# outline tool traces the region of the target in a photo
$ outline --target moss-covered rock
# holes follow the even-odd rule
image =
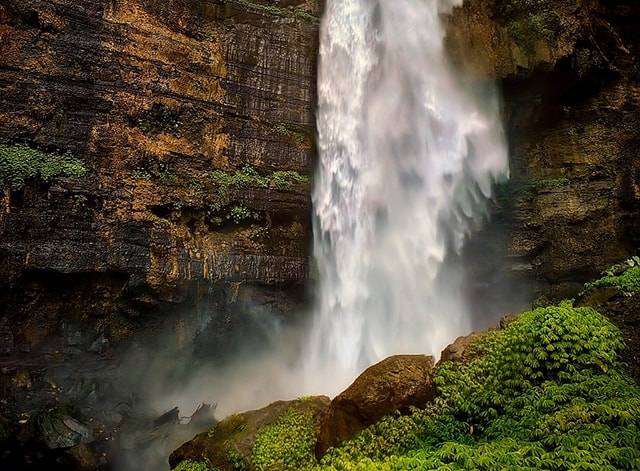
[[[358,377],[352,385],[334,399],[322,421],[317,448],[317,455],[322,456],[329,448],[353,437],[360,431],[384,417],[397,411],[407,412],[413,407],[423,407],[435,398],[436,390],[433,380],[434,361],[433,357],[421,355],[398,355],[386,359],[370,367]]]
[[[197,436],[173,452],[169,461],[176,470],[183,462],[204,463],[212,469],[218,469],[223,471],[280,469],[281,470],[300,470],[306,462],[314,462],[314,449],[320,418],[331,402],[328,397],[318,396],[289,401],[275,402],[264,408],[230,416],[219,423],[211,430]]]
[[[35,179],[46,182],[58,176],[73,177],[83,176],[86,172],[84,164],[79,160],[69,155],[65,155],[43,152],[24,145],[14,145],[0,144],[0,183],[9,186],[15,190],[22,188],[28,180]]]

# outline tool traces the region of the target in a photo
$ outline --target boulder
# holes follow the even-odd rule
[[[324,396],[317,396],[290,401],[281,401],[275,402],[261,409],[237,414],[227,417],[210,430],[200,434],[180,447],[172,453],[169,459],[172,468],[176,467],[180,462],[187,460],[208,463],[211,468],[223,471],[231,471],[239,469],[254,470],[251,460],[253,448],[258,432],[263,428],[276,422],[281,416],[292,408],[298,411],[311,413],[317,430],[321,418],[329,407],[330,399]]]
[[[78,445],[89,443],[93,440],[93,434],[89,427],[58,409],[53,409],[40,415],[37,421],[40,434],[47,447],[52,450],[74,447]]]
[[[484,335],[487,332],[475,332],[465,336],[460,336],[451,344],[444,349],[441,354],[441,362],[452,361],[459,361],[461,362],[470,360],[474,357],[469,353],[469,347]]]
[[[315,454],[320,457],[331,447],[337,446],[344,441],[354,437],[357,433],[384,417],[397,411],[405,414],[413,407],[423,407],[436,397],[436,386],[433,381],[434,362],[433,357],[421,355],[401,355],[388,358],[372,366],[360,375],[352,385],[333,400],[322,420]]]

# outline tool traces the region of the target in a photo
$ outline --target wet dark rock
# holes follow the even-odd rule
[[[62,411],[53,409],[40,415],[37,420],[38,428],[44,442],[48,448],[53,450],[64,448],[70,448],[82,444],[90,443],[93,439],[93,433],[88,427],[69,415],[66,414]]]
[[[351,386],[331,401],[330,407],[322,418],[316,451],[317,456],[322,456],[327,449],[353,437],[362,430],[385,416],[398,411],[405,414],[413,407],[423,407],[436,397],[436,387],[433,381],[434,362],[433,357],[421,355],[401,355],[388,358],[369,368],[359,376]]]
[[[14,337],[9,325],[8,318],[4,318],[0,319],[0,355],[11,355],[14,351],[15,346],[14,343]]]

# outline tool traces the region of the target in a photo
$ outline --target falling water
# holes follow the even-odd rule
[[[449,341],[472,328],[458,278],[448,266],[449,255],[458,253],[476,221],[482,218],[493,181],[508,171],[507,156],[496,108],[471,97],[446,59],[442,18],[463,0],[327,0],[321,35],[318,118],[320,162],[313,198],[315,213],[315,251],[320,287],[306,365],[309,390],[336,392],[350,382],[363,368],[388,355],[400,353],[438,353]]]

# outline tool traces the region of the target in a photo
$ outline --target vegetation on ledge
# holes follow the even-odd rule
[[[636,256],[623,263],[615,265],[610,268],[603,273],[603,277],[595,281],[585,284],[585,288],[584,292],[597,288],[614,288],[623,294],[629,296],[634,294],[640,291],[640,257]]]
[[[250,469],[265,470],[315,469],[320,470],[457,470],[536,469],[630,470],[640,468],[640,388],[627,374],[617,358],[623,344],[619,330],[603,316],[590,307],[575,307],[567,301],[557,305],[525,312],[508,324],[503,330],[491,331],[479,336],[470,347],[469,360],[444,362],[439,365],[435,379],[439,392],[438,398],[425,409],[415,409],[411,414],[388,416],[359,434],[356,438],[328,452],[318,464],[313,454],[315,432],[313,420],[298,411],[288,411],[277,422],[260,430],[255,441]]]
[[[309,182],[309,178],[294,171],[277,171],[263,175],[250,166],[246,166],[232,173],[218,170],[212,172],[211,177],[214,183],[223,191],[230,187],[239,188],[257,187],[270,188],[285,189],[294,184],[305,184]]]
[[[68,177],[82,177],[86,172],[84,165],[81,161],[69,155],[62,155],[47,153],[33,149],[25,145],[14,145],[0,144],[0,180],[4,185],[8,185],[14,190],[20,190],[30,179],[38,179],[43,182],[49,182],[55,177],[61,176]]]
[[[308,411],[301,411],[291,407],[273,424],[263,428],[258,432],[253,449],[252,458],[253,464],[258,471],[264,471],[276,469],[283,471],[287,470],[299,471],[311,468],[315,461],[314,451],[316,436],[313,415]]]

